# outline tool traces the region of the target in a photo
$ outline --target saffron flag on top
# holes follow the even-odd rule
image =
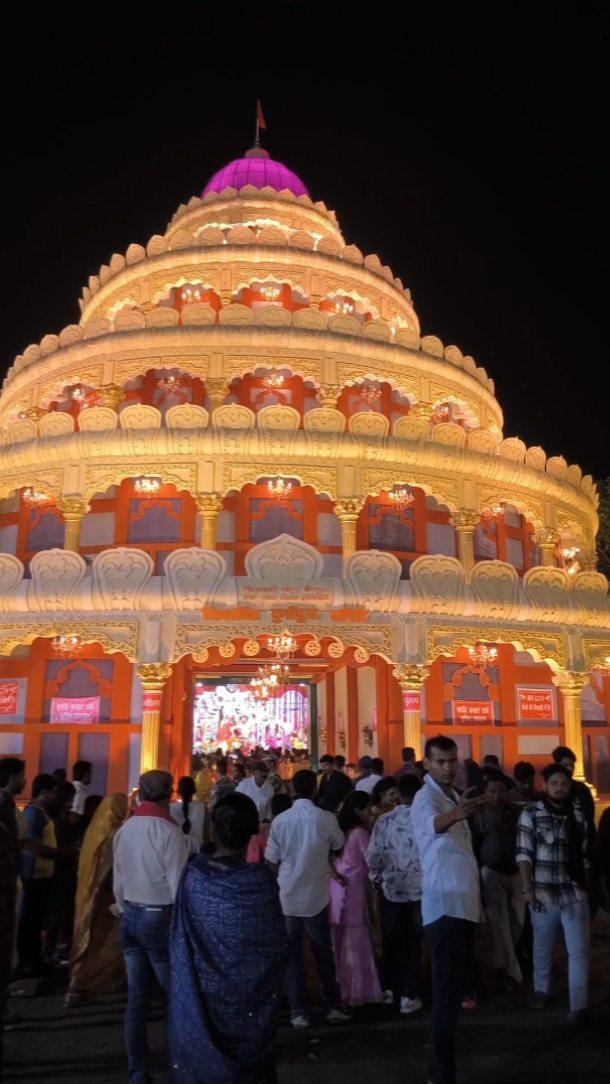
[[[267,126],[262,109],[261,102],[260,100],[257,100],[256,109],[256,117],[258,128],[266,130]]]

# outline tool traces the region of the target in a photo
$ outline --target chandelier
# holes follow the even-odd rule
[[[265,284],[260,287],[260,292],[265,299],[269,302],[278,301],[281,291],[280,287],[272,284]]]
[[[504,503],[500,503],[494,504],[483,510],[481,514],[482,518],[486,520],[492,520],[495,522],[499,522],[504,517],[506,509]]]
[[[297,641],[287,629],[281,633],[267,639],[267,649],[275,656],[278,663],[285,663],[288,658],[293,654],[297,646]]]
[[[271,497],[278,500],[286,500],[290,494],[292,489],[292,483],[281,476],[278,476],[274,479],[270,479],[267,484],[268,491]]]
[[[485,668],[489,665],[493,664],[497,661],[498,655],[498,650],[494,647],[492,647],[487,644],[482,643],[468,649],[468,654],[471,662],[475,665],[481,668]]]
[[[278,372],[273,372],[264,378],[263,382],[267,388],[280,388],[284,386],[285,382],[284,376]]]
[[[200,286],[192,286],[188,285],[183,288],[181,292],[181,300],[186,303],[200,302],[203,292]]]
[[[157,387],[165,393],[174,393],[182,387],[182,383],[179,377],[172,375],[168,377],[158,379],[157,383]]]
[[[288,666],[277,663],[258,667],[257,674],[250,683],[250,688],[255,699],[262,700],[279,692],[280,688],[287,683],[290,675]]]
[[[152,497],[159,491],[160,485],[160,480],[157,478],[142,476],[135,480],[134,485],[135,492],[140,496],[147,497]]]
[[[365,385],[360,390],[359,395],[360,399],[372,407],[378,403],[381,398],[381,390],[371,385]]]
[[[437,424],[444,422],[448,422],[452,420],[451,408],[445,404],[435,408],[432,418],[432,421]]]
[[[604,658],[603,663],[597,664],[592,667],[593,671],[601,675],[606,677],[610,676],[610,654]]]
[[[92,391],[87,392],[82,388],[77,388],[72,391],[72,400],[80,405],[81,410],[88,409],[102,404],[102,397],[98,392]]]
[[[415,498],[407,486],[395,486],[389,494],[390,498],[399,512],[404,512],[411,508],[414,503]]]
[[[30,507],[38,507],[50,502],[50,496],[45,492],[32,487],[28,487],[23,490],[22,497],[23,501]]]
[[[335,311],[340,314],[347,315],[351,315],[354,311],[354,304],[350,301],[346,299],[341,300],[336,300],[334,304]]]
[[[56,634],[51,641],[51,646],[54,653],[59,656],[66,658],[81,654],[85,646],[84,642],[81,637],[75,634]]]
[[[576,556],[580,553],[580,548],[576,546],[562,547],[561,554],[564,567],[569,575],[574,575],[581,570],[581,566]]]

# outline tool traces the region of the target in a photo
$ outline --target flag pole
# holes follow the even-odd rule
[[[259,148],[260,144],[259,123],[259,104],[257,99],[256,108],[255,136],[254,146]]]

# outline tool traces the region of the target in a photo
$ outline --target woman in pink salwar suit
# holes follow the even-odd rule
[[[374,955],[371,935],[369,897],[370,885],[365,857],[371,834],[367,826],[369,795],[362,791],[354,791],[347,796],[339,814],[339,823],[346,837],[344,846],[339,855],[333,858],[333,869],[330,885],[330,912],[331,932],[337,975],[343,1001],[351,1005],[364,1004],[381,1000],[381,990]]]

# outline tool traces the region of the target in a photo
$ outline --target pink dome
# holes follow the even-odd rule
[[[205,187],[201,197],[205,197],[208,192],[220,192],[229,186],[238,190],[246,184],[259,189],[269,186],[277,191],[290,190],[296,196],[309,195],[307,188],[298,176],[284,165],[269,158],[268,153],[260,148],[255,148],[244,157],[232,161],[215,173]]]

